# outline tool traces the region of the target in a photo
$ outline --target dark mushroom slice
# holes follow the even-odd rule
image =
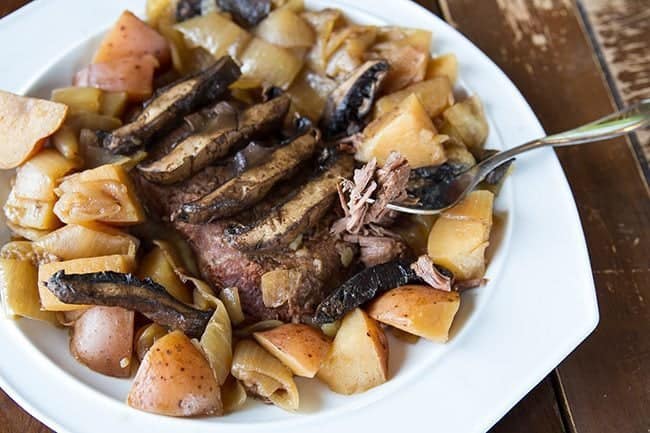
[[[223,112],[215,117],[207,129],[192,135],[183,140],[168,153],[157,161],[139,167],[141,174],[148,180],[155,183],[168,184],[179,182],[189,177],[227,154],[232,150],[237,150],[256,137],[281,127],[290,105],[290,100],[286,95],[264,103],[255,105],[247,109],[239,116],[233,106],[223,103]]]
[[[181,22],[199,15],[201,15],[202,3],[206,0],[181,0],[177,2],[176,11],[176,18],[177,22]]]
[[[181,121],[182,117],[202,106],[213,101],[228,90],[228,86],[238,79],[241,74],[240,69],[231,57],[225,56],[208,68],[188,78],[157,90],[153,97],[147,101],[141,113],[131,122],[111,132],[101,131],[97,132],[98,139],[103,147],[114,153],[128,153],[144,147],[150,143],[155,137],[174,128]]]
[[[333,322],[341,318],[348,312],[371,300],[379,294],[400,286],[413,283],[422,283],[423,281],[411,267],[411,262],[406,260],[397,260],[367,268],[350,278],[320,303],[316,310],[313,322],[321,324]]]
[[[386,60],[370,60],[361,65],[346,78],[328,97],[321,122],[324,138],[329,139],[352,135],[362,130],[371,111],[380,86],[386,76],[390,66]]]
[[[237,227],[229,228],[226,232],[229,243],[237,249],[250,252],[262,252],[284,247],[290,244],[296,237],[315,225],[329,209],[337,194],[337,187],[342,177],[348,177],[352,175],[354,163],[352,157],[347,155],[338,155],[337,159],[323,172],[298,190],[294,197],[272,210],[268,216],[254,223],[248,227]]]
[[[312,130],[273,152],[267,161],[245,171],[198,200],[182,205],[176,219],[187,222],[197,224],[234,215],[258,202],[265,197],[270,190],[278,181],[290,177],[300,165],[310,158],[316,151],[318,139],[317,130]]]
[[[76,304],[110,306],[115,306],[138,312],[160,325],[183,332],[190,337],[197,338],[201,336],[213,312],[196,309],[179,301],[173,297],[160,285],[148,278],[141,280],[130,274],[108,271],[83,274],[67,274],[62,270],[52,275],[45,283],[48,289],[61,301],[68,304]]]
[[[271,7],[271,0],[216,0],[216,4],[222,11],[230,13],[235,21],[239,24],[246,27],[252,27],[256,25],[269,14]]]

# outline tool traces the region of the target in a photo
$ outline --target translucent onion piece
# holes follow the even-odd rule
[[[290,86],[294,79],[302,68],[303,61],[295,56],[289,51],[283,48],[267,42],[259,38],[254,38],[248,45],[241,57],[241,61],[242,65],[241,70],[244,75],[260,80],[266,85],[278,87],[285,90]]]
[[[253,341],[249,340],[242,340],[236,346],[233,356],[232,375],[240,380],[249,391],[262,398],[270,401],[277,406],[289,411],[297,411],[299,404],[299,394],[291,372],[288,368]]]
[[[7,226],[12,233],[17,236],[31,241],[35,241],[48,234],[51,230],[43,230],[31,228],[23,227],[19,225],[13,223],[9,221],[5,221]]]
[[[229,287],[221,290],[219,294],[219,297],[225,306],[227,310],[232,323],[236,325],[244,321],[245,317],[242,308],[239,295],[239,291],[237,287]]]
[[[37,268],[31,261],[6,259],[0,259],[0,297],[5,314],[9,317],[19,316],[37,320],[45,321],[50,323],[57,324],[55,313],[41,310],[40,300],[38,286],[38,272]]]
[[[135,257],[139,244],[139,240],[131,235],[109,227],[95,223],[86,226],[71,224],[54,231],[34,242],[35,246],[58,257],[63,260],[119,254],[120,255],[127,255]]]
[[[243,406],[247,398],[246,391],[241,383],[230,374],[221,388],[221,394],[225,413],[231,413]]]
[[[177,299],[188,304],[192,303],[192,292],[184,283],[177,274],[173,264],[169,261],[167,256],[161,248],[156,246],[144,257],[138,270],[138,275],[141,279],[150,278],[162,286],[173,296]]]
[[[251,336],[253,333],[258,332],[269,330],[284,324],[284,322],[277,320],[264,320],[255,323],[251,325],[245,327],[234,331],[234,335],[239,338],[245,338]]]
[[[273,44],[287,48],[302,47],[311,47],[315,41],[315,35],[313,30],[307,22],[289,8],[283,8],[271,12],[257,27],[255,31],[257,36]]]
[[[4,245],[0,250],[0,258],[25,261],[30,261],[37,266],[44,263],[48,263],[59,260],[59,257],[44,250],[33,243],[28,241],[13,241]]]
[[[221,301],[217,299],[215,302],[215,311],[200,339],[200,344],[213,371],[216,380],[221,385],[225,382],[230,372],[232,361],[232,330],[229,316],[225,307]]]
[[[67,159],[74,160],[80,156],[78,134],[70,127],[64,124],[51,138],[52,143],[59,152]]]
[[[87,112],[96,113],[100,112],[101,102],[103,95],[103,91],[100,89],[92,87],[67,87],[65,88],[58,88],[53,90],[51,96],[51,100],[57,102],[65,104],[69,107],[69,113]]]
[[[251,38],[250,34],[233,22],[221,15],[216,13],[209,13],[209,14],[192,18],[177,24],[173,27],[183,34],[186,43],[193,48],[200,47],[206,50],[216,58],[228,55],[237,58]]]
[[[341,325],[341,320],[337,320],[337,321],[321,325],[321,329],[323,333],[327,336],[331,338],[335,337]]]

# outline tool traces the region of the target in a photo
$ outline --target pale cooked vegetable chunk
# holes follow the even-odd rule
[[[329,354],[321,366],[317,376],[329,386],[335,392],[348,395],[362,392],[386,382],[388,377],[388,345],[386,337],[379,325],[362,310],[357,308],[345,316],[335,337]]]
[[[443,76],[448,78],[453,86],[456,82],[458,77],[458,61],[456,55],[452,53],[441,55],[436,57],[432,57],[429,61],[425,78],[429,79]]]
[[[67,105],[69,108],[71,113],[86,112],[98,113],[100,109],[103,93],[101,89],[90,87],[67,87],[65,88],[58,88],[53,90],[51,96],[52,101],[61,103]]]
[[[21,96],[0,90],[0,136],[0,169],[8,169],[17,167],[41,149],[46,138],[56,132],[62,124],[67,114],[68,109],[66,105],[45,100]]]
[[[102,99],[101,98],[100,111],[99,109],[100,114],[115,118],[120,118],[124,112],[128,99],[128,94],[125,92],[104,92]]]
[[[305,67],[300,74],[295,79],[287,92],[295,105],[298,112],[302,115],[306,116],[315,121],[319,120],[324,109],[328,95],[336,88],[336,82],[320,75]]]
[[[311,378],[315,376],[319,369],[322,362],[328,354],[331,344],[322,332],[308,325],[291,323],[279,326],[270,330],[254,333],[254,337],[258,343],[278,359],[296,375]]]
[[[156,246],[143,258],[138,271],[139,278],[150,278],[161,285],[173,296],[180,301],[190,304],[192,303],[192,292],[181,280],[175,272],[174,268],[168,260],[166,255],[160,247]]]
[[[248,45],[246,49],[241,56],[242,72],[245,76],[257,79],[266,85],[272,85],[286,90],[291,84],[302,68],[303,61],[286,49],[267,42],[259,38],[254,38]]]
[[[378,321],[415,335],[434,341],[443,343],[448,340],[448,333],[460,304],[460,297],[458,292],[450,292],[434,289],[428,286],[416,285],[408,285],[393,289],[383,294],[371,303],[367,310],[368,315]]]
[[[296,411],[299,406],[299,397],[298,390],[290,370],[278,360],[272,356],[255,342],[251,340],[240,340],[234,349],[231,373],[235,378],[239,379],[249,392],[262,398],[267,399],[280,408],[290,411]]]
[[[78,166],[75,162],[67,159],[54,149],[46,149],[36,155],[18,168],[13,191],[16,197],[27,199],[52,202],[56,200],[56,196],[54,190],[60,179]]]
[[[130,377],[133,348],[134,324],[135,312],[118,307],[111,307],[95,306],[86,311],[75,321],[71,335],[70,348],[72,353],[75,358],[93,370],[106,375],[117,377]]]
[[[139,244],[139,240],[133,236],[110,227],[95,223],[83,226],[74,224],[67,225],[44,236],[34,242],[35,246],[63,260],[69,260],[81,258],[115,255],[126,255],[135,257]]]
[[[263,21],[259,23],[255,31],[257,36],[267,41],[276,45],[289,48],[300,47],[310,47],[315,41],[315,35],[313,30],[309,24],[301,17],[289,8],[281,8],[270,13]]]
[[[40,298],[38,288],[38,273],[37,268],[33,262],[29,260],[19,260],[0,258],[0,297],[4,311],[7,316],[18,316],[45,321],[52,323],[57,323],[55,313],[41,310]]]
[[[392,151],[400,152],[408,161],[412,169],[424,166],[442,164],[446,159],[442,144],[444,137],[438,136],[435,128],[424,107],[416,95],[410,95],[394,110],[372,122],[363,132],[363,140],[356,154],[356,158],[365,163],[376,157],[379,166],[383,165]]]
[[[132,386],[127,398],[127,402],[131,407],[153,413],[172,416],[222,415],[223,411],[219,387],[213,375],[207,360],[203,355],[181,331],[175,331],[157,340],[146,354],[139,368]]]
[[[229,55],[234,58],[239,59],[242,52],[251,39],[251,35],[232,21],[217,13],[213,12],[202,16],[198,16],[182,22],[174,26],[184,37],[186,43],[191,47],[200,47],[206,50],[216,58],[219,58],[225,55]]]
[[[52,137],[51,141],[55,148],[67,159],[74,160],[76,161],[80,154],[79,135],[77,131],[67,125],[64,124]]]
[[[375,117],[378,117],[389,112],[398,107],[400,103],[413,94],[419,98],[429,117],[435,117],[454,104],[454,100],[451,82],[445,77],[437,77],[429,80],[414,84],[400,91],[392,93],[381,98],[377,102],[375,108]]]
[[[83,129],[110,131],[119,127],[123,124],[120,119],[108,115],[85,112],[83,113],[77,113],[69,116],[64,126],[68,126],[78,133]]]
[[[489,243],[489,237],[492,224],[493,202],[494,196],[490,191],[479,190],[471,193],[460,203],[449,210],[442,213],[431,229],[428,240],[428,254],[435,263],[452,271],[457,279],[462,280],[481,278],[485,271],[485,251]]]
[[[111,30],[107,33],[93,59],[93,63],[98,63],[112,61],[116,59],[127,57],[140,57],[148,54],[156,57],[161,64],[167,64],[170,60],[170,48],[165,38],[138,18],[132,13],[128,11],[124,11]]]
[[[119,164],[109,164],[71,175],[64,180],[55,191],[60,197],[53,210],[61,220],[67,223],[83,224],[92,221],[104,222],[110,224],[125,225],[139,223],[145,221],[145,214],[137,196],[132,181],[123,166]]]
[[[4,212],[8,222],[20,227],[31,229],[44,230],[50,230],[59,227],[61,223],[54,212],[54,201],[42,201],[20,198],[16,196],[12,189],[4,206]]]
[[[461,141],[475,154],[481,151],[487,138],[489,132],[489,128],[482,104],[478,97],[473,96],[463,101],[455,104],[446,110],[442,114],[444,122],[440,132],[456,138]]]
[[[60,301],[44,284],[52,275],[58,271],[63,270],[68,274],[80,274],[107,271],[113,271],[123,273],[127,273],[132,272],[134,265],[133,257],[122,255],[107,256],[77,259],[65,261],[41,264],[38,269],[38,288],[43,309],[50,311],[67,311],[83,309],[87,308],[87,305],[82,305],[66,304]]]

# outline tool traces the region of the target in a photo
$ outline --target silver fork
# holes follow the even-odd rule
[[[574,129],[540,138],[501,152],[496,153],[456,176],[448,183],[436,185],[437,193],[433,200],[430,194],[426,201],[439,205],[435,207],[418,204],[402,204],[392,203],[388,204],[388,208],[396,211],[410,214],[433,215],[440,213],[458,203],[495,169],[519,155],[532,150],[550,146],[557,147],[574,145],[604,140],[620,136],[650,125],[650,99],[644,99],[638,103],[623,109],[612,114]]]

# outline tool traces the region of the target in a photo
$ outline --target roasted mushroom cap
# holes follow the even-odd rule
[[[172,129],[179,124],[184,116],[204,105],[213,101],[227,90],[229,85],[238,79],[241,74],[240,69],[231,57],[224,56],[210,67],[188,78],[169,85],[156,91],[153,97],[146,102],[143,110],[134,121],[123,126],[111,132],[98,131],[97,136],[102,146],[114,153],[129,153],[142,148],[149,144],[155,137]]]
[[[279,128],[289,109],[290,101],[288,97],[282,96],[265,103],[255,105],[247,109],[239,115],[234,107],[225,102],[220,104],[220,112],[199,132],[189,136],[176,145],[170,152],[158,160],[138,166],[140,173],[149,181],[164,184],[170,184],[184,180],[235,149],[241,148],[257,136]]]
[[[323,134],[326,139],[331,139],[343,136],[349,136],[362,130],[365,125],[367,116],[371,111],[380,86],[387,74],[390,65],[384,60],[370,60],[360,66],[330,94],[326,103],[321,124]]]
[[[397,260],[367,268],[352,277],[343,284],[325,299],[317,308],[314,319],[315,323],[330,323],[342,318],[346,313],[373,299],[378,294],[406,284],[417,283],[422,283],[422,279],[416,275],[415,271],[411,269],[409,261],[401,260]]]
[[[200,337],[212,315],[213,311],[206,311],[198,310],[177,300],[168,293],[165,288],[149,279],[140,280],[131,274],[127,274],[109,271],[83,274],[67,274],[63,271],[58,271],[45,282],[48,289],[61,301],[68,304],[83,304],[120,307],[130,310],[139,312],[154,322],[172,329],[180,330],[190,337]]]
[[[318,139],[315,129],[297,138],[286,145],[274,151],[266,162],[245,171],[198,200],[183,205],[176,219],[192,223],[202,223],[211,220],[231,216],[255,204],[265,197],[272,187],[281,180],[291,176],[302,163],[313,155],[316,149]]]
[[[349,177],[352,173],[354,163],[351,156],[346,154],[335,155],[333,163],[320,174],[298,190],[294,196],[276,208],[266,217],[259,220],[247,227],[232,227],[227,232],[228,240],[234,247],[245,251],[260,252],[267,251],[287,246],[299,235],[315,225],[328,210],[334,201],[337,193],[337,187],[341,177]]]
[[[271,0],[216,0],[217,5],[221,10],[232,14],[234,20],[239,24],[246,27],[251,27],[256,25],[269,14],[271,7]]]

